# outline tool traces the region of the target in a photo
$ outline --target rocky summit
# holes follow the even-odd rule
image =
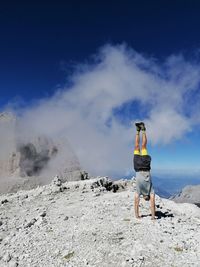
[[[141,198],[140,207],[142,218],[137,220],[134,216],[133,201],[135,186],[134,181],[123,180],[113,181],[106,177],[100,177],[79,181],[69,181],[64,183],[56,176],[50,184],[27,191],[20,191],[10,194],[0,195],[0,266],[42,267],[44,266],[53,267],[57,266],[80,267],[88,266],[93,267],[121,267],[138,266],[179,267],[200,266],[200,210],[196,205],[185,203],[175,203],[171,200],[163,199],[156,195],[156,220],[152,222],[148,203]]]

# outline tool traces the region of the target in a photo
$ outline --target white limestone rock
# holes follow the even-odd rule
[[[104,177],[99,177],[88,180],[61,182],[57,176],[51,184],[26,191],[19,191],[13,194],[7,194],[0,196],[0,219],[2,223],[0,228],[0,233],[4,235],[0,243],[0,266],[50,266],[77,266],[104,267],[160,266],[164,267],[175,266],[181,267],[186,266],[199,266],[200,258],[200,209],[192,204],[181,204],[156,196],[157,220],[152,221],[150,216],[149,203],[141,199],[140,204],[140,211],[143,216],[141,220],[134,218],[133,200],[135,185],[134,181],[114,181]],[[112,184],[118,184],[118,191],[109,190]],[[95,190],[99,190],[100,196],[94,197]],[[55,191],[51,188],[63,189]],[[5,224],[4,232],[1,229]],[[8,200],[1,204],[4,199]],[[123,188],[119,187],[123,183]]]

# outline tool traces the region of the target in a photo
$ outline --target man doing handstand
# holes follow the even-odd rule
[[[152,219],[155,219],[155,195],[153,187],[150,173],[151,165],[151,158],[148,154],[147,149],[147,140],[145,124],[142,122],[139,123],[135,123],[136,127],[136,131],[134,155],[134,167],[136,174],[136,190],[134,198],[135,215],[137,219],[142,217],[139,214],[139,205],[140,195],[142,195],[146,201],[150,200],[151,212]],[[142,148],[140,151],[140,131],[142,131]]]

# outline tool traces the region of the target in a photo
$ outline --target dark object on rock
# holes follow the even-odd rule
[[[93,183],[92,182],[91,189],[92,189],[100,187],[107,189],[105,190],[108,191],[117,192],[120,188],[123,189],[125,188],[125,184],[122,180],[122,182],[118,181],[113,181],[107,177],[103,177],[101,178],[100,178],[96,181]]]
[[[167,212],[156,211],[156,214],[155,214],[157,218],[158,219],[165,218],[169,217],[167,218],[172,218],[175,216],[171,213]]]
[[[89,175],[86,171],[82,171],[81,174],[81,180],[88,180],[89,179]]]
[[[9,200],[5,199],[1,201],[1,204],[7,203],[8,201]]]
[[[118,191],[117,190],[119,189],[119,187],[117,184],[113,184],[113,191],[114,193]]]
[[[75,251],[71,252],[64,256],[64,259],[68,260],[72,257],[74,256],[74,252]]]
[[[62,183],[61,179],[57,176],[55,176],[52,182],[54,184],[58,186],[61,186],[62,184]]]
[[[45,217],[46,215],[46,211],[43,211],[40,215],[41,217]]]
[[[25,225],[24,228],[28,228],[35,224],[36,220],[37,221],[34,217],[30,222]]]
[[[67,215],[64,219],[65,221],[69,219],[69,217]]]
[[[112,190],[112,186],[113,182],[107,177],[103,177],[93,183],[91,186],[91,190],[92,189],[100,187],[104,187],[107,191],[111,191]]]

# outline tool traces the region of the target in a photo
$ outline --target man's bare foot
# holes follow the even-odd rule
[[[157,219],[153,216],[152,215],[151,220],[155,220]]]
[[[134,217],[136,217],[136,219],[141,219],[142,217],[138,215]]]

